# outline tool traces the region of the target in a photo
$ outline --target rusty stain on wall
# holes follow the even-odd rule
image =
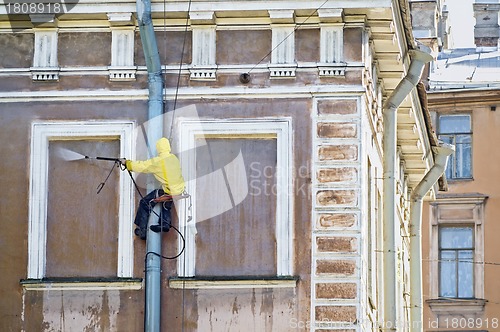
[[[117,317],[120,310],[120,296],[119,291],[108,290],[96,291],[63,291],[58,290],[45,292],[43,296],[43,323],[44,332],[59,331],[77,331],[90,332],[99,331],[108,332],[119,331],[117,327]]]
[[[356,224],[357,220],[357,215],[353,213],[323,213],[319,214],[317,222],[320,225],[318,226],[326,228],[333,227],[347,228],[352,227]]]
[[[197,295],[197,304],[199,308],[205,308],[197,313],[199,314],[197,325],[199,331],[209,332],[230,331],[260,331],[265,332],[282,331],[286,331],[290,329],[290,323],[297,314],[297,303],[295,299],[295,289],[234,289],[223,292],[215,290],[198,290]]]

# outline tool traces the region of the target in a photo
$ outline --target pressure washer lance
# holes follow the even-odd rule
[[[116,162],[121,163],[121,160],[123,159],[117,158],[101,157],[93,157],[85,156],[85,159],[90,159],[103,160]]]
[[[85,156],[85,159],[91,159],[108,161],[112,161],[115,163],[108,174],[104,181],[99,184],[97,188],[97,194],[99,194],[103,188],[110,176],[114,169],[115,165],[121,169],[121,170],[125,170],[127,168],[123,165],[122,161],[125,160],[124,158],[120,159],[119,158],[99,157],[93,157]]]

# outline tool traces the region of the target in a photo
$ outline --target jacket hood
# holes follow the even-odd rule
[[[167,138],[163,137],[157,141],[156,144],[156,149],[158,154],[163,154],[170,153],[171,151],[171,147],[169,142]]]

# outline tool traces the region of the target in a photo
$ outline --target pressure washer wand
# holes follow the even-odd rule
[[[101,160],[117,162],[121,162],[119,158],[100,157],[93,157],[85,156],[85,159],[92,159]]]
[[[96,157],[97,160],[102,160],[111,161],[120,162],[120,159],[116,158],[100,157]]]

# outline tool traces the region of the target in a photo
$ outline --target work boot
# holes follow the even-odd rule
[[[139,237],[142,240],[146,240],[146,236],[147,232],[146,229],[142,228],[136,228],[135,231],[135,235]]]
[[[159,224],[157,225],[151,225],[150,228],[152,231],[157,233],[160,232],[168,232],[170,228],[170,224],[166,222],[163,222],[161,226]]]

